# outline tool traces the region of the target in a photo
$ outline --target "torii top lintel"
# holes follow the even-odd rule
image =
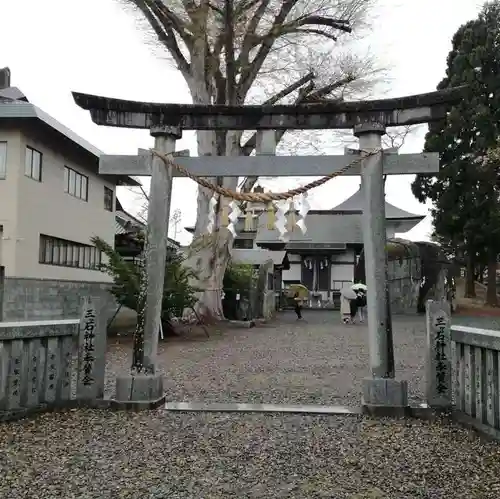
[[[449,107],[463,99],[464,86],[449,89],[399,98],[347,102],[343,101],[308,103],[297,105],[250,105],[238,106],[148,103],[110,98],[73,92],[73,96],[77,105],[91,113],[92,120],[99,125],[128,128],[147,129],[160,126],[177,126],[184,130],[203,130],[330,129],[350,129],[359,124],[369,121],[377,122],[388,127],[423,123],[444,118]]]

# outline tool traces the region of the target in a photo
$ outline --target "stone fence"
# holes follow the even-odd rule
[[[457,411],[463,414],[463,420],[496,437],[500,436],[500,396],[499,373],[500,331],[489,330],[460,326],[451,326],[451,342],[453,354],[453,366],[454,404]]]
[[[436,302],[428,301],[427,306],[427,326],[428,348],[427,371],[427,404],[433,408],[440,409],[451,409],[454,418],[487,434],[500,439],[500,331],[450,325],[449,304],[445,302]]]
[[[54,407],[70,407],[73,401],[95,401],[104,399],[104,379],[106,336],[106,314],[98,309],[99,305],[87,298],[80,318],[61,320],[0,322],[0,419],[10,419],[18,414]]]

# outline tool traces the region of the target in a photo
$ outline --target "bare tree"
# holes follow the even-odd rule
[[[175,240],[179,231],[179,224],[181,223],[182,219],[182,213],[180,209],[175,209],[169,221],[169,228],[171,227],[172,228],[173,238]]]
[[[421,125],[412,126],[408,125],[406,126],[398,127],[394,127],[383,136],[382,141],[382,145],[384,148],[395,149],[400,149],[404,144],[407,138],[414,133],[419,129]],[[385,184],[388,175],[384,175],[383,179]]]
[[[406,125],[408,126],[395,127],[389,130],[386,135],[383,136],[382,140],[382,144],[384,148],[388,148],[399,149],[403,146],[407,138],[416,132],[422,125],[410,126],[412,125]]]
[[[365,92],[378,73],[372,59],[367,56],[357,56],[349,43],[366,32],[368,18],[374,0],[172,0],[167,3],[161,0],[120,0],[135,7],[145,21],[146,32],[165,50],[186,81],[194,103],[239,105],[249,102],[296,102],[321,99],[328,96],[341,99],[355,92],[359,94]],[[190,263],[200,276],[200,286],[205,289],[201,301],[206,312],[217,317],[222,316],[221,297],[222,280],[229,259],[232,236],[228,230],[218,230],[209,246],[205,247],[195,254]],[[203,131],[197,133],[198,155],[250,155],[255,147],[256,138],[238,131],[217,132]],[[195,241],[203,235],[207,224],[208,208],[212,192],[199,187]],[[220,178],[211,180],[231,189],[237,189],[238,178]],[[255,184],[256,178],[248,178],[242,184],[247,191]]]

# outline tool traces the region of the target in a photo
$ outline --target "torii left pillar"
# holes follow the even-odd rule
[[[143,350],[139,352],[143,367],[143,373],[133,373],[128,376],[116,378],[116,399],[120,401],[147,402],[158,400],[163,396],[163,378],[157,371],[157,352],[161,318],[167,249],[173,173],[172,166],[166,165],[158,156],[152,156],[151,161],[151,179],[149,196],[147,238],[145,247],[146,269],[146,295],[144,317],[144,333]],[[155,139],[155,150],[167,154],[175,152],[175,142],[183,136],[180,128],[171,126],[163,126],[150,129],[150,133]]]
[[[353,132],[359,139],[360,150],[367,152],[379,151],[378,153],[365,158],[362,163],[362,190],[364,199],[363,210],[363,234],[367,293],[368,327],[371,377],[363,379],[363,404],[370,412],[390,407],[404,411],[408,404],[407,397],[407,381],[395,379],[392,329],[389,298],[386,247],[385,197],[383,175],[383,157],[381,149],[381,138],[386,132],[385,124],[369,121],[356,125]]]

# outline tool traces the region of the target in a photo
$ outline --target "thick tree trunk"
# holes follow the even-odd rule
[[[198,187],[197,210],[197,217],[191,255],[186,263],[199,275],[195,286],[202,289],[195,311],[203,318],[223,319],[222,297],[223,278],[229,262],[233,241],[232,233],[225,228],[220,227],[220,217],[223,203],[219,203],[215,221],[214,234],[206,235],[210,201],[214,193],[209,189]],[[216,88],[206,66],[206,37],[203,29],[196,31],[203,36],[196,36],[191,55],[190,73],[184,75],[189,88],[194,104],[226,104],[227,97],[225,88]],[[242,154],[240,143],[242,132],[229,131],[217,134],[213,131],[197,131],[198,156],[214,156],[218,155],[235,156]],[[238,184],[238,177],[226,177],[218,179],[212,177],[206,179],[214,184],[218,184],[235,191]],[[200,26],[206,26],[206,19],[199,18]],[[233,104],[239,104],[243,97],[238,97]]]
[[[465,298],[476,298],[475,287],[475,283],[474,279],[475,275],[475,266],[473,258],[470,254],[467,257],[466,281],[465,292]]]
[[[210,199],[213,195],[213,191],[198,186],[197,215],[192,252],[186,264],[195,270],[198,276],[196,286],[202,289],[199,296],[199,301],[195,309],[200,316],[211,319],[223,319],[222,298],[222,287],[224,275],[229,262],[233,240],[232,234],[225,228],[220,228],[220,216],[222,207],[220,204],[215,220],[215,229],[213,235],[207,235],[206,231],[208,220]],[[208,131],[199,131],[197,135],[199,156],[210,155],[217,155],[216,133]],[[239,155],[239,141],[241,136],[240,132],[227,132],[226,139],[226,155]],[[221,179],[223,186],[232,190],[237,190],[238,177],[226,177]],[[212,183],[216,183],[216,178],[208,178]]]
[[[491,252],[489,256],[488,267],[488,276],[487,291],[486,300],[487,304],[494,307],[498,306],[497,293],[496,279],[497,263],[497,256],[496,252]]]

